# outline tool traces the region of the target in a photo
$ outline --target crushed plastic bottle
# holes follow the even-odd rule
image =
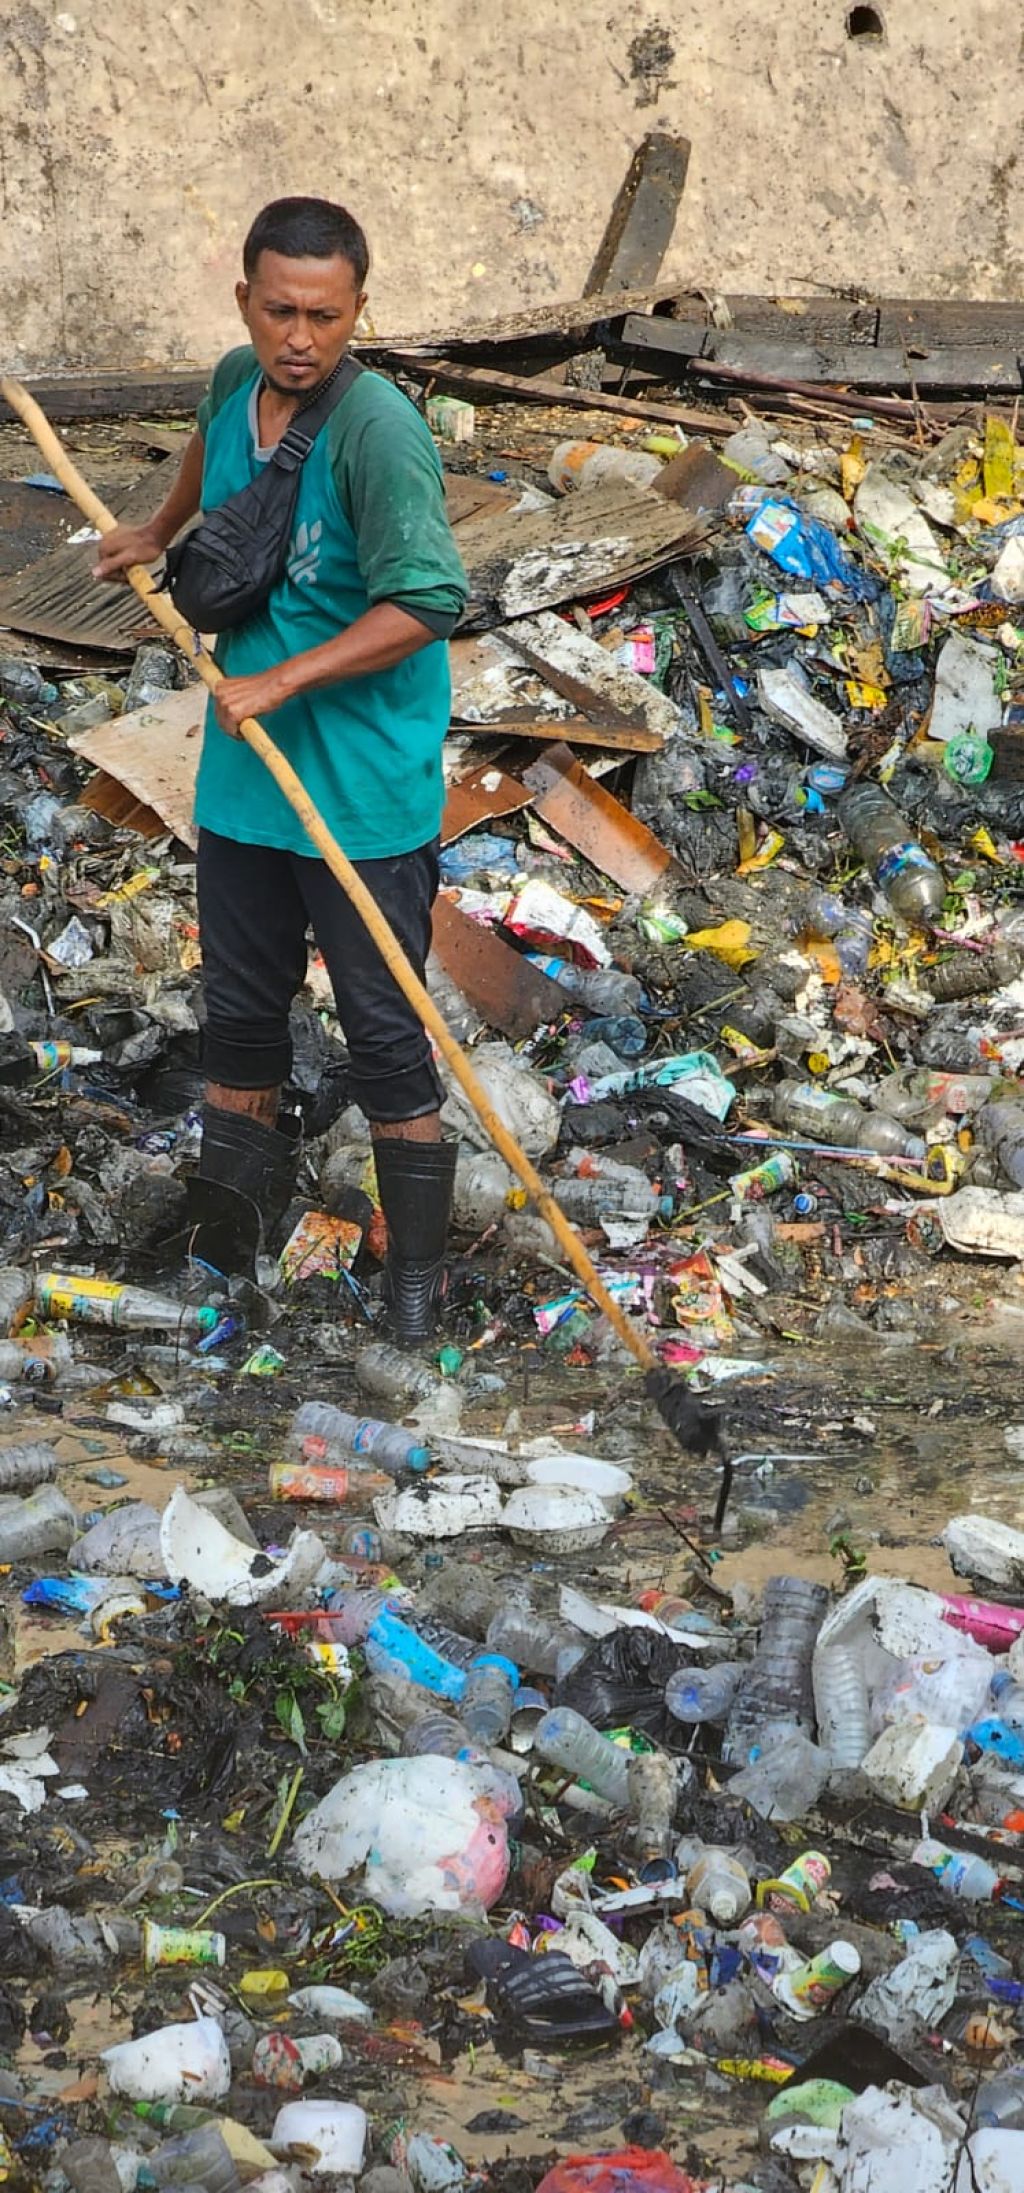
[[[629,1802],[629,1754],[613,1744],[578,1713],[567,1707],[556,1707],[540,1721],[534,1735],[534,1750],[539,1756],[590,1787],[617,1807],[625,1810]]]
[[[430,1465],[430,1449],[407,1432],[379,1419],[359,1416],[326,1402],[308,1401],[301,1404],[291,1422],[286,1439],[286,1454],[302,1462],[331,1465],[344,1457],[370,1460],[374,1468],[396,1476],[405,1470],[422,1471]]]
[[[838,818],[852,845],[897,914],[910,925],[934,927],[941,917],[945,896],[945,883],[941,871],[914,838],[896,804],[881,786],[866,779],[843,791],[838,802]]]
[[[923,1138],[910,1133],[886,1113],[868,1111],[856,1101],[808,1082],[786,1079],[777,1084],[771,1101],[775,1121],[799,1136],[830,1146],[861,1149],[889,1158],[923,1159],[926,1148]]]
[[[770,1729],[781,1727],[813,1732],[815,1721],[811,1677],[813,1647],[829,1600],[825,1588],[794,1576],[770,1577],[765,1588],[761,1626],[756,1652],[739,1685],[727,1724],[724,1755],[731,1761],[745,1762]]]

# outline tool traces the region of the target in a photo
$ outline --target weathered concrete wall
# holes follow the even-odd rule
[[[653,124],[689,134],[694,158],[666,273],[709,289],[864,288],[886,294],[1019,296],[1024,288],[1024,243],[1014,218],[1024,105],[1024,39],[1019,12],[999,0],[881,0],[885,43],[851,42],[843,0],[454,0],[4,0],[0,0],[0,351],[20,368],[206,360],[234,336],[232,289],[247,221],[266,197],[298,189],[343,197],[365,221],[375,254],[370,299],[377,331],[412,331],[578,294],[633,147]]]

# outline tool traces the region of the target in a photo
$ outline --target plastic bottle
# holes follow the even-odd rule
[[[575,1224],[587,1224],[605,1217],[641,1218],[649,1221],[658,1216],[670,1217],[673,1209],[672,1197],[660,1194],[639,1171],[632,1181],[570,1177],[552,1182],[552,1192],[561,1209]]]
[[[181,2186],[202,2187],[205,2193],[238,2193],[239,2173],[220,2126],[211,2121],[164,2142],[147,2157],[147,2166],[159,2187]]]
[[[641,1168],[621,1161],[600,1151],[573,1146],[564,1155],[565,1172],[575,1178],[603,1180],[629,1187],[641,1182],[646,1186],[650,1185]]]
[[[950,1849],[934,1839],[926,1838],[917,1845],[911,1854],[912,1861],[930,1869],[945,1890],[965,1900],[976,1901],[997,1901],[1002,1891],[1002,1880],[996,1868],[980,1857]]]
[[[1016,1682],[1008,1670],[999,1670],[993,1677],[991,1685],[992,1696],[997,1703],[999,1719],[1007,1726],[1013,1729],[1024,1731],[1024,1685]]]
[[[19,1313],[32,1296],[33,1286],[31,1276],[17,1267],[0,1267],[0,1331],[8,1335]]]
[[[16,658],[1,658],[0,663],[0,693],[6,699],[26,707],[48,707],[58,699],[58,688],[43,678],[37,667]]]
[[[58,1469],[58,1459],[53,1448],[42,1442],[21,1442],[0,1449],[0,1493],[19,1491],[52,1482],[56,1477]]]
[[[598,1794],[623,1810],[629,1803],[629,1754],[613,1744],[581,1715],[569,1707],[556,1707],[542,1718],[535,1731],[534,1750],[538,1755],[574,1778],[585,1782]]]
[[[640,1594],[637,1604],[641,1610],[651,1615],[668,1627],[684,1628],[694,1611],[689,1601],[672,1594],[653,1589]]]
[[[933,927],[941,916],[945,893],[943,874],[911,834],[907,822],[887,792],[878,784],[865,779],[844,791],[838,802],[838,818],[849,840],[898,915],[909,924]]]
[[[937,1003],[949,1003],[988,994],[1015,980],[1024,964],[1024,953],[1011,943],[1001,941],[983,952],[962,952],[923,971],[923,979],[930,995]]]
[[[508,1733],[517,1683],[513,1678],[508,1660],[498,1655],[479,1655],[468,1670],[461,1705],[462,1717],[472,1743],[486,1748],[502,1742]]]
[[[391,1488],[391,1480],[383,1471],[362,1470],[357,1466],[337,1464],[333,1465],[284,1461],[271,1465],[268,1473],[269,1489],[273,1499],[336,1505],[351,1501],[367,1503]]]
[[[350,1645],[362,1642],[380,1612],[402,1606],[402,1595],[379,1590],[345,1587],[329,1593],[326,1603],[324,1621],[329,1624],[329,1635],[334,1642]]]
[[[844,974],[851,979],[859,978],[866,971],[874,935],[874,925],[869,914],[858,908],[848,907],[836,893],[819,892],[812,895],[806,908],[802,910],[796,925],[798,935],[824,937],[833,942]]]
[[[430,1369],[395,1345],[385,1341],[371,1341],[361,1349],[355,1360],[355,1378],[361,1389],[383,1402],[397,1404],[410,1400],[433,1400],[444,1389],[444,1382]]]
[[[719,1926],[731,1926],[743,1917],[752,1902],[750,1882],[745,1869],[728,1850],[708,1845],[688,1872],[686,1886],[688,1898],[695,1908],[705,1911]]]
[[[400,1749],[404,1756],[433,1755],[456,1758],[470,1746],[470,1734],[463,1722],[439,1711],[424,1713],[408,1725],[403,1732]]]
[[[215,1307],[192,1305],[141,1287],[50,1271],[37,1277],[34,1307],[39,1317],[71,1320],[123,1330],[161,1330],[204,1333],[214,1328],[220,1313]]]
[[[994,2127],[1005,2130],[1024,2130],[1024,2066],[1018,2065],[999,2071],[980,2085],[975,2100],[973,2114],[976,2125],[981,2128]]]
[[[440,1696],[461,1703],[465,1689],[468,1668],[479,1647],[438,1625],[422,1621],[415,1629],[410,1620],[385,1608],[377,1615],[366,1634],[364,1648],[370,1670],[398,1680],[404,1678]]]
[[[756,1652],[738,1688],[726,1728],[725,1757],[742,1763],[771,1727],[784,1726],[812,1734],[815,1726],[811,1673],[814,1644],[829,1601],[826,1588],[794,1576],[779,1576],[769,1579],[765,1588],[760,1634]]]
[[[95,2136],[77,2140],[61,2150],[60,2167],[75,2193],[122,2193],[121,2183],[109,2142],[99,2137]]]
[[[624,970],[585,968],[559,958],[529,951],[525,957],[593,1014],[611,1016],[634,1013],[645,1001],[645,993],[638,979]]]
[[[641,1057],[648,1047],[649,1031],[643,1021],[633,1014],[601,1015],[586,1021],[582,1033],[589,1042],[604,1043],[619,1059],[630,1060]]]
[[[286,1454],[301,1462],[331,1465],[344,1457],[370,1458],[374,1467],[396,1476],[405,1470],[422,1471],[430,1465],[430,1450],[407,1432],[378,1418],[361,1417],[323,1401],[306,1401],[299,1408],[288,1427]]]
[[[79,1534],[79,1524],[74,1508],[53,1484],[46,1484],[38,1491],[23,1499],[13,1496],[0,1496],[0,1564],[14,1563],[52,1552],[66,1553]]]
[[[869,1112],[853,1099],[843,1097],[811,1083],[790,1079],[781,1081],[773,1091],[772,1106],[774,1119],[795,1135],[827,1145],[861,1149],[892,1158],[924,1158],[926,1146],[922,1138],[909,1133],[886,1113]]]
[[[426,1577],[417,1598],[417,1607],[457,1621],[465,1634],[481,1641],[486,1639],[489,1626],[498,1614],[515,1607],[529,1611],[528,1588],[524,1579],[494,1573],[483,1566],[456,1558],[445,1560],[442,1566]],[[507,1656],[515,1660],[515,1654],[509,1651]]]
[[[853,1769],[860,1765],[871,1745],[868,1691],[865,1671],[854,1640],[849,1645],[839,1642],[821,1650],[814,1657],[814,1693],[820,1741],[836,1768]]]
[[[987,1103],[977,1117],[975,1132],[978,1140],[984,1148],[992,1151],[1004,1175],[1018,1189],[1024,1188],[1024,1104],[998,1100]]]
[[[871,1090],[871,1105],[910,1127],[932,1127],[947,1115],[962,1117],[975,1113],[993,1093],[991,1076],[935,1072],[924,1067],[902,1069],[887,1076]]]
[[[555,1677],[560,1653],[567,1648],[578,1646],[581,1640],[578,1632],[524,1606],[512,1604],[499,1611],[488,1625],[486,1639],[489,1650],[502,1655],[530,1674]]]
[[[561,492],[608,483],[650,488],[662,470],[661,459],[649,453],[586,440],[570,439],[557,444],[549,459],[547,470],[550,483]]]
[[[723,1725],[728,1718],[737,1689],[745,1671],[739,1663],[722,1662],[708,1667],[679,1668],[669,1679],[665,1693],[666,1708],[676,1720],[688,1725],[708,1724]]]
[[[454,1223],[463,1231],[476,1234],[493,1224],[500,1223],[509,1207],[508,1198],[519,1186],[515,1176],[495,1151],[477,1152],[463,1148],[457,1161],[452,1210]]]
[[[163,642],[147,641],[137,649],[131,671],[125,686],[124,713],[156,703],[169,691],[175,690],[178,683],[179,659],[174,649]]]
[[[667,1857],[671,1849],[675,1817],[680,1791],[680,1772],[691,1772],[688,1761],[679,1764],[662,1752],[627,1754],[629,1808],[634,1824],[629,1840],[642,1862]]]

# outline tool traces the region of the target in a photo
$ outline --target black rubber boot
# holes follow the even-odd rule
[[[204,1103],[202,1114],[203,1129],[198,1172],[188,1180],[188,1222],[192,1233],[191,1254],[225,1273],[253,1275],[257,1256],[283,1214],[294,1191],[300,1151],[301,1121],[294,1115],[282,1113],[278,1126],[271,1128],[251,1116]]]
[[[373,1143],[381,1205],[388,1228],[389,1244],[385,1281],[389,1320],[395,1339],[412,1347],[429,1339],[435,1330],[446,1283],[445,1256],[458,1150],[454,1140],[431,1143],[405,1139],[379,1138]]]

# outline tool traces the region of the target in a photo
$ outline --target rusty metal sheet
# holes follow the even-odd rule
[[[551,748],[524,772],[524,780],[534,792],[535,811],[602,873],[627,891],[645,893],[679,872],[672,853],[610,793],[590,777],[565,744]]]
[[[73,546],[65,545],[0,584],[0,625],[53,640],[123,654],[134,652],[140,640],[158,633],[160,629],[129,586],[98,583],[90,576],[96,553],[94,541]],[[117,514],[124,523],[137,524],[152,514],[166,495],[168,475],[160,464],[147,471],[120,504]]]
[[[531,805],[533,796],[528,788],[493,764],[485,764],[474,769],[448,788],[441,829],[442,845],[448,845],[467,833]]]
[[[442,891],[433,909],[433,951],[441,966],[465,996],[493,1028],[514,1039],[524,1038],[566,1011],[567,994],[492,931],[467,917]]]

